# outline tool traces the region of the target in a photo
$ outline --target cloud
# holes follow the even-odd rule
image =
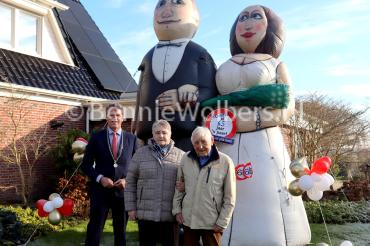
[[[351,52],[349,53],[335,53],[327,57],[320,66],[317,70],[318,72],[322,72],[327,75],[333,77],[339,77],[333,79],[354,79],[361,80],[369,78],[370,76],[369,62],[367,56],[359,56],[358,53]]]
[[[150,46],[156,43],[157,41],[155,34],[152,27],[148,27],[140,31],[133,31],[125,33],[125,35],[121,37],[119,41],[113,42],[113,47],[117,47],[118,48],[122,46],[130,46],[141,47]]]
[[[370,84],[360,83],[356,84],[349,84],[343,85],[339,87],[339,92],[340,92],[346,95],[349,95],[357,97],[366,97],[370,98]]]
[[[223,32],[224,30],[224,28],[222,27],[216,27],[218,28],[214,28],[209,31],[205,33],[202,33],[202,35],[196,38],[199,40],[206,40]]]
[[[329,66],[323,69],[323,70],[327,75],[337,77],[346,77],[344,76],[350,77],[354,77],[358,76],[363,77],[370,77],[370,71],[369,67],[365,64],[364,65],[348,64],[339,64],[335,65]]]
[[[139,13],[147,14],[148,15],[152,16],[156,5],[156,2],[152,1],[145,1],[147,2],[140,3],[137,7],[136,11]]]
[[[124,5],[125,0],[105,0],[106,3],[108,7],[113,8],[118,8],[122,7],[123,3]]]
[[[339,1],[333,4],[325,4],[325,2],[317,6],[311,5],[303,5],[282,14],[283,18],[288,23],[287,34],[287,45],[302,48],[311,48],[319,46],[326,46],[336,44],[340,44],[351,41],[355,38],[370,30],[370,26],[365,24],[370,22],[370,2],[362,0],[354,0],[350,1]]]

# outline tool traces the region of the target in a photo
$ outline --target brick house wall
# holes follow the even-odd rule
[[[70,129],[76,128],[81,130],[85,130],[85,114],[78,121],[73,121],[64,113],[69,110],[74,106],[52,103],[33,101],[25,101],[25,108],[29,109],[29,111],[24,124],[20,128],[20,136],[19,140],[21,141],[32,134],[40,134],[46,125],[48,128],[48,134],[46,141],[51,147],[55,146],[55,141],[58,132],[65,133]],[[34,198],[39,198],[46,197],[50,192],[55,191],[56,171],[53,161],[48,157],[43,157],[35,166],[35,170]],[[0,192],[0,203],[20,201],[20,197],[16,191],[21,189],[18,168],[14,165],[7,166],[0,159],[0,187],[14,187],[7,189],[2,189]],[[6,98],[0,96],[0,132],[4,131],[8,127],[10,126],[10,120],[7,114],[8,109],[5,107]],[[63,121],[64,125],[56,130],[52,130],[49,125],[51,120]],[[9,133],[5,136],[0,136],[0,149],[4,149],[4,148],[9,140]],[[76,115],[82,112],[83,109],[77,109],[73,111]]]

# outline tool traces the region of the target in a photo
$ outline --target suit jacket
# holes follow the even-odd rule
[[[82,162],[81,167],[82,171],[91,179],[91,185],[96,186],[102,186],[96,182],[96,179],[100,174],[113,180],[113,182],[119,179],[126,177],[128,169],[129,164],[134,153],[137,147],[136,136],[130,133],[122,131],[122,144],[119,148],[117,164],[118,166],[115,168],[110,146],[108,135],[108,130],[104,129],[95,134],[92,135],[86,148],[85,154]],[[124,192],[113,187],[117,196],[123,196]]]
[[[215,80],[216,66],[211,56],[205,49],[194,42],[190,41],[187,45],[180,63],[174,75],[165,83],[160,83],[155,77],[152,71],[152,60],[154,48],[149,51],[144,58],[139,68],[141,71],[141,76],[139,82],[139,89],[137,94],[136,117],[135,128],[138,138],[146,140],[152,137],[152,125],[155,120],[159,110],[156,110],[155,100],[159,94],[171,89],[178,89],[181,85],[190,84],[199,87],[199,94],[198,101],[200,102],[207,99],[212,98],[218,95]],[[172,138],[175,142],[179,139],[189,137],[196,126],[200,124],[200,107],[198,111],[197,119],[192,120],[190,113],[185,113],[184,119],[181,119],[180,114],[176,112],[172,121],[169,121],[172,128]],[[142,113],[140,113],[139,108],[143,108]],[[158,114],[159,118],[161,118],[161,114]]]

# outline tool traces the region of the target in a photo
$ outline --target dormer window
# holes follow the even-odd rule
[[[41,17],[26,11],[2,4],[0,4],[0,21],[1,25],[0,34],[0,46],[7,48],[13,49],[22,52],[34,55],[41,55],[41,25],[42,21]]]

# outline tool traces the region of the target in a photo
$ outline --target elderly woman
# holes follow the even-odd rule
[[[189,246],[198,245],[201,237],[204,246],[211,246],[220,245],[223,230],[227,227],[232,215],[236,198],[236,180],[233,161],[226,155],[218,151],[214,144],[213,137],[208,129],[204,127],[197,127],[193,132],[191,138],[193,149],[183,157],[177,175],[178,180],[184,179],[185,185],[184,193],[176,189],[173,201],[173,213],[176,217],[177,222],[184,225],[184,245]]]
[[[153,138],[148,140],[148,145],[141,148],[136,152],[131,161],[126,179],[127,183],[125,191],[125,206],[131,220],[138,219],[139,235],[140,245],[156,245],[156,240],[165,246],[170,246],[174,245],[174,233],[175,219],[171,212],[172,208],[172,201],[175,190],[177,170],[184,152],[174,146],[174,141],[171,140],[171,128],[169,123],[164,120],[157,120],[152,127]]]
[[[294,178],[289,170],[290,159],[279,126],[288,121],[294,110],[294,98],[291,93],[291,84],[286,65],[278,59],[284,45],[284,31],[281,19],[269,8],[254,4],[243,9],[237,17],[230,33],[230,49],[232,57],[221,65],[216,75],[216,83],[221,96],[215,100],[227,100],[229,106],[234,106],[237,117],[237,134],[233,137],[234,145],[221,144],[217,147],[232,158],[236,164],[237,186],[237,200],[232,220],[222,239],[223,245],[304,245],[310,243],[310,230],[302,199],[289,194],[287,186]]]

